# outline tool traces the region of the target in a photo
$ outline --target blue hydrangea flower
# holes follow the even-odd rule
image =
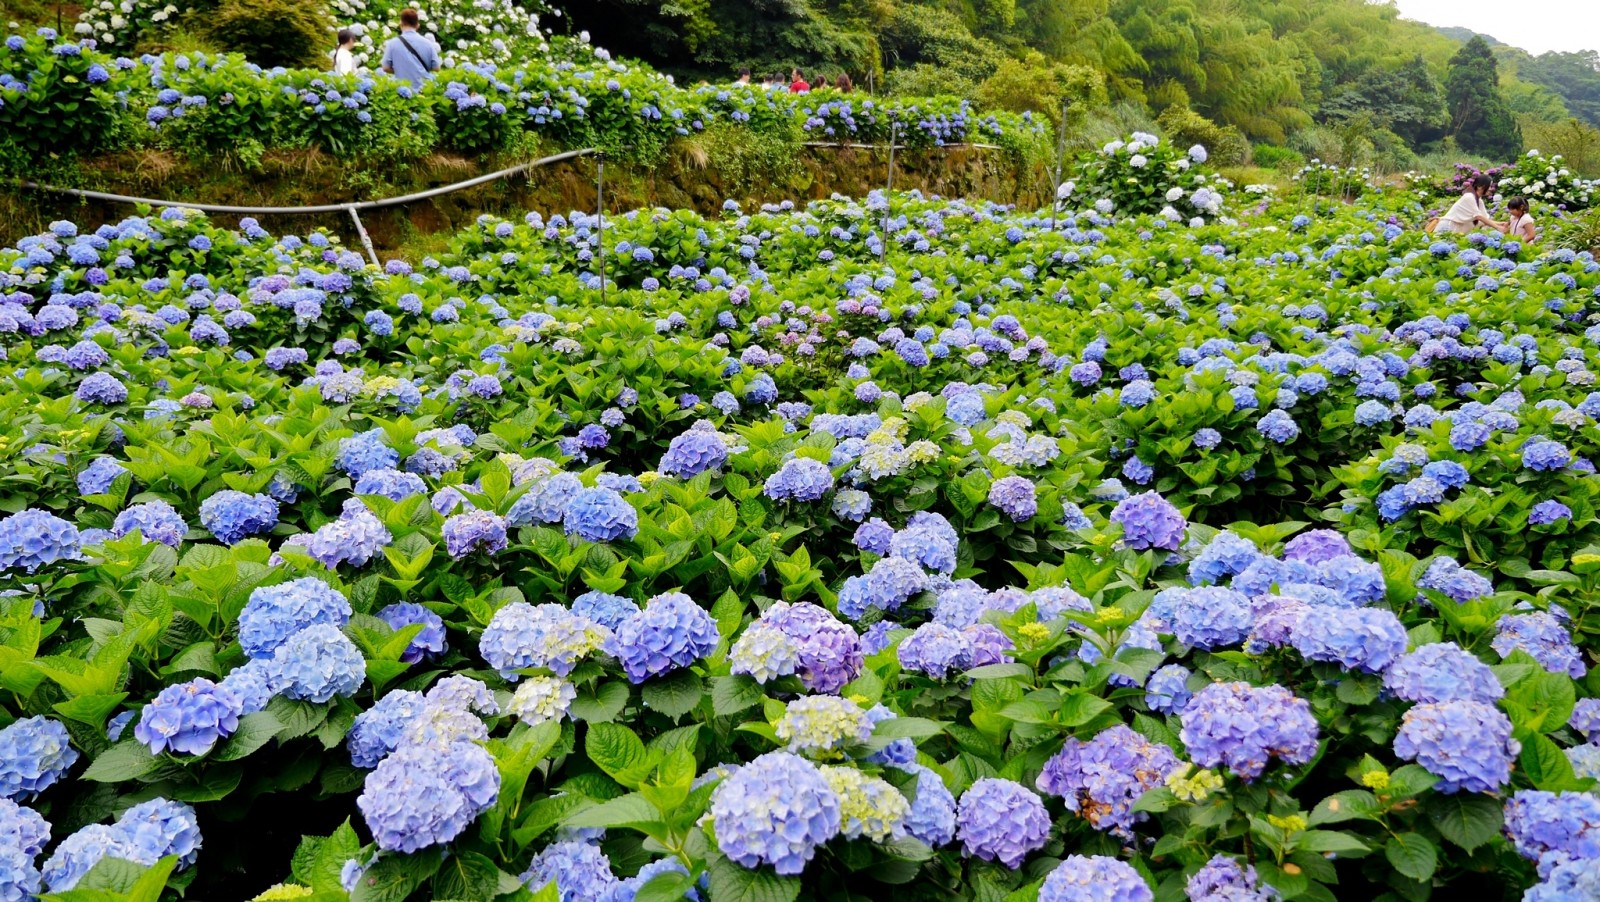
[[[1164,607],[1173,634],[1180,642],[1191,647],[1207,651],[1242,643],[1248,635],[1253,624],[1248,597],[1234,590],[1220,587],[1202,587],[1177,591],[1169,597],[1171,607]]]
[[[654,878],[664,873],[673,872],[689,875],[687,868],[677,858],[662,858],[643,866],[634,877],[624,879],[618,882],[608,895],[599,897],[597,902],[634,902],[642,888]],[[683,898],[688,899],[692,902],[700,902],[701,897],[696,889],[692,888],[685,891]],[[592,897],[580,897],[580,901]]]
[[[915,786],[911,788],[911,806],[904,823],[908,834],[935,848],[945,845],[955,839],[957,802],[942,780],[934,771],[920,764],[909,763],[902,768],[916,776]]]
[[[1232,532],[1225,530],[1216,534],[1191,561],[1189,567],[1189,581],[1198,585],[1211,585],[1242,572],[1252,564],[1261,554],[1254,544]]]
[[[1274,756],[1290,766],[1309,762],[1317,750],[1319,728],[1308,703],[1278,685],[1255,687],[1243,682],[1214,683],[1197,692],[1182,713],[1181,738],[1193,761],[1204,768],[1226,767],[1246,782],[1257,779]]]
[[[1524,902],[1583,902],[1587,900],[1600,899],[1600,858],[1587,858],[1565,861],[1551,868],[1543,881],[1529,888],[1523,896]]]
[[[232,735],[237,728],[242,710],[242,701],[227,688],[203,677],[165,687],[142,711],[133,734],[155,754],[171,751],[176,754],[203,755],[210,751],[216,743]]]
[[[385,444],[382,429],[373,429],[340,440],[337,461],[338,467],[351,477],[358,480],[368,472],[381,469],[393,469],[399,464],[399,453]]]
[[[497,800],[501,779],[492,757],[480,746],[472,742],[439,743],[406,743],[382,760],[367,777],[362,792],[356,802],[380,850],[409,853],[453,840]]]
[[[1565,674],[1577,680],[1585,677],[1586,667],[1581,654],[1573,643],[1570,632],[1549,612],[1538,611],[1529,613],[1503,615],[1497,623],[1497,633],[1490,647],[1503,657],[1509,656],[1513,650],[1522,650],[1530,655],[1550,672]]]
[[[341,564],[347,563],[356,567],[364,566],[392,541],[392,535],[386,527],[361,500],[352,498],[345,500],[340,518],[328,522],[309,535],[300,538],[308,554],[330,569],[335,569]]]
[[[566,533],[591,542],[607,542],[632,539],[638,532],[638,512],[620,493],[606,488],[596,487],[582,490],[572,497],[563,518]]]
[[[199,512],[201,524],[225,545],[232,545],[248,537],[270,531],[278,523],[279,505],[275,499],[263,494],[248,495],[235,490],[222,490],[202,501]]]
[[[1039,902],[1142,902],[1153,902],[1153,893],[1137,870],[1122,861],[1106,856],[1085,856],[1074,854],[1068,856],[1047,875],[1037,894]]]
[[[1516,850],[1524,857],[1538,863],[1540,875],[1546,875],[1559,864],[1571,860],[1600,860],[1600,799],[1588,792],[1557,792],[1522,790],[1513,794],[1505,806],[1505,833]]]
[[[291,636],[278,647],[271,660],[274,679],[282,695],[292,699],[322,703],[329,701],[336,696],[351,696],[360,689],[366,678],[366,663],[359,649],[332,623],[320,623],[301,630]]]
[[[1050,833],[1050,818],[1043,803],[1036,794],[1014,781],[995,778],[980,778],[960,797],[957,821],[957,837],[963,842],[963,853],[967,856],[1000,863],[1013,870],[1018,869],[1028,854],[1043,847]]]
[[[609,860],[597,845],[579,840],[569,840],[552,843],[535,856],[519,879],[531,889],[538,890],[554,881],[560,902],[594,902],[607,899],[615,894],[619,881],[611,872]]]
[[[1426,644],[1403,656],[1384,673],[1384,687],[1398,698],[1411,702],[1426,703],[1466,700],[1492,705],[1504,695],[1504,689],[1488,665],[1452,642]]]
[[[1319,565],[1340,557],[1352,556],[1352,550],[1344,537],[1334,530],[1316,529],[1299,534],[1287,542],[1284,549],[1284,557],[1314,565]]]
[[[938,679],[944,679],[954,672],[964,671],[972,666],[973,649],[969,640],[961,631],[943,623],[931,622],[921,625],[898,646],[898,657],[902,667]]]
[[[767,478],[764,487],[765,496],[777,501],[813,502],[822,499],[834,486],[833,473],[826,464],[810,458],[796,457],[787,461]]]
[[[131,506],[118,514],[111,530],[111,535],[118,538],[124,537],[137,529],[145,540],[157,542],[176,548],[181,544],[189,528],[183,517],[167,502],[160,499]]]
[[[1302,616],[1293,632],[1292,643],[1306,660],[1337,663],[1347,669],[1381,674],[1405,653],[1409,637],[1402,623],[1392,612],[1377,608],[1341,608],[1313,605]]]
[[[1014,522],[1024,522],[1030,519],[1037,513],[1038,507],[1035,485],[1025,477],[1015,475],[1002,478],[992,483],[988,495],[988,503],[998,509]]]
[[[702,472],[721,467],[728,457],[727,446],[715,431],[691,429],[673,438],[658,467],[659,471],[665,475],[688,479]]]
[[[422,605],[410,602],[399,602],[385,607],[376,612],[377,616],[397,631],[411,625],[421,625],[422,629],[412,640],[399,659],[405,663],[412,663],[442,654],[446,649],[445,630],[442,618]]]
[[[34,797],[63,777],[81,756],[71,747],[69,733],[60,722],[41,716],[34,716],[16,720],[0,731],[0,797],[13,800],[26,800]]]
[[[453,559],[459,560],[476,552],[492,555],[507,547],[507,521],[490,511],[472,510],[449,517],[443,524],[442,533],[448,552]]]
[[[608,631],[613,631],[625,620],[638,612],[639,608],[633,601],[624,597],[597,591],[589,591],[574,599],[571,608],[573,614],[587,618]]]
[[[1600,738],[1600,699],[1586,698],[1577,701],[1569,721],[1570,726],[1588,741],[1592,742]]]
[[[524,602],[514,602],[499,609],[483,632],[479,644],[480,655],[507,680],[513,682],[520,678],[519,670],[543,667],[564,678],[586,656],[599,648],[606,635],[599,625],[581,614],[557,604],[530,605]]]
[[[109,457],[97,457],[77,475],[76,481],[80,495],[97,495],[109,492],[116,478],[124,473],[128,472],[118,461]]]
[[[1275,902],[1282,897],[1275,888],[1258,884],[1258,875],[1254,867],[1248,864],[1241,865],[1232,858],[1219,854],[1211,859],[1198,871],[1189,877],[1185,885],[1185,892],[1191,902]]]
[[[1293,440],[1299,435],[1300,429],[1291,416],[1281,410],[1272,410],[1258,421],[1257,428],[1262,435],[1277,444],[1284,444]]]
[[[1470,792],[1494,792],[1509,782],[1511,768],[1521,746],[1513,737],[1510,720],[1493,706],[1476,701],[1454,700],[1445,702],[1418,705],[1407,711],[1394,741],[1394,752],[1400,758],[1414,761],[1439,778],[1434,790],[1448,794],[1464,790]]]
[[[294,634],[313,625],[328,624],[340,629],[347,624],[352,614],[350,603],[342,593],[318,579],[307,577],[253,590],[238,620],[238,634],[241,647],[250,658],[268,658]]]
[[[1187,524],[1178,509],[1156,492],[1147,492],[1127,497],[1118,503],[1109,518],[1124,527],[1124,543],[1136,550],[1157,549],[1176,551],[1182,543]]]
[[[1573,514],[1571,509],[1560,501],[1552,500],[1547,500],[1535,504],[1529,513],[1528,522],[1530,526],[1538,526],[1549,525],[1564,520],[1571,521]]]
[[[1492,594],[1493,586],[1487,578],[1464,568],[1453,559],[1445,556],[1441,556],[1434,559],[1417,583],[1418,587],[1438,591],[1460,604]]]
[[[631,683],[639,684],[648,679],[691,664],[709,654],[720,639],[715,622],[706,611],[683,593],[672,592],[652,597],[640,612],[622,623],[614,633],[611,650],[621,663]]]
[[[1097,829],[1112,833],[1127,842],[1133,839],[1132,826],[1147,816],[1132,812],[1132,805],[1144,792],[1164,784],[1167,776],[1181,764],[1169,746],[1151,742],[1125,725],[1118,724],[1097,734],[1088,743],[1068,736],[1062,749],[1046,762],[1036,782],[1039,792],[1062,797],[1068,810],[1082,817]]]
[[[1153,672],[1146,684],[1145,703],[1153,712],[1164,714],[1174,714],[1180,712],[1188,703],[1193,695],[1186,686],[1193,672],[1179,664],[1168,664]]]
[[[422,713],[427,704],[422,693],[402,689],[388,692],[371,707],[357,715],[346,737],[346,742],[353,765],[363,768],[373,768],[386,756],[400,746],[408,728]]]
[[[1538,472],[1546,472],[1564,469],[1572,462],[1572,454],[1564,445],[1555,441],[1543,440],[1531,442],[1523,448],[1522,461],[1524,468]]]
[[[53,892],[64,892],[73,888],[92,867],[105,857],[115,857],[148,867],[167,855],[178,856],[180,869],[188,867],[197,857],[201,836],[194,812],[188,805],[158,797],[130,808],[112,825],[91,824],[63,840],[41,870],[45,884]]]
[[[573,498],[585,490],[576,474],[561,472],[553,472],[531,479],[528,491],[514,502],[506,517],[508,526],[521,526],[537,523],[558,523],[562,521]]]
[[[427,485],[420,476],[391,468],[384,467],[366,470],[358,479],[352,491],[358,495],[377,495],[399,502],[412,495],[427,493]]]
[[[713,792],[710,810],[718,847],[726,857],[750,869],[769,864],[781,875],[799,875],[820,846],[839,833],[842,825],[839,798],[817,766],[794,754],[780,751],[760,755],[720,782]]]
[[[35,573],[42,567],[60,560],[71,560],[79,557],[81,541],[77,528],[70,523],[43,510],[27,509],[0,519],[0,570],[21,569],[30,574]]]

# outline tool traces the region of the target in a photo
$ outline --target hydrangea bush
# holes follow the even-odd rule
[[[1032,211],[913,195],[610,217],[575,211],[476,221],[433,257],[372,266],[325,234],[282,235],[175,211],[91,227],[63,221],[0,251],[1,455],[0,593],[0,896],[148,890],[138,897],[397,900],[930,898],[1119,899],[1413,898],[1484,890],[1532,899],[1583,899],[1600,877],[1600,691],[1594,673],[1600,557],[1593,460],[1600,442],[1600,264],[1482,236],[1446,242],[1394,224],[1421,211],[1409,197],[1376,190],[1313,221],[1294,200],[1195,225],[1124,207]]]

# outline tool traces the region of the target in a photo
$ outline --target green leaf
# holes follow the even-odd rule
[[[1343,854],[1364,853],[1370,850],[1366,844],[1355,837],[1343,832],[1323,830],[1309,830],[1302,833],[1296,842],[1296,848],[1319,853],[1336,853]]]
[[[705,696],[705,687],[702,679],[687,668],[645,683],[641,690],[641,698],[646,706],[676,720],[696,708]]]
[[[126,691],[108,694],[84,695],[54,705],[54,710],[66,718],[86,725],[98,730],[103,728],[109,715],[127,696]]]
[[[1430,821],[1444,838],[1470,852],[1499,835],[1504,822],[1503,805],[1492,798],[1477,794],[1457,793],[1450,795],[1433,795],[1425,802],[1424,809]]]
[[[1316,805],[1308,820],[1310,826],[1342,822],[1355,819],[1372,819],[1380,809],[1379,801],[1372,793],[1364,790],[1347,790],[1335,794],[1324,799]]]
[[[1437,849],[1431,841],[1419,833],[1409,832],[1395,835],[1390,839],[1385,848],[1385,855],[1392,866],[1401,874],[1414,880],[1421,882],[1430,880],[1437,868]]]
[[[800,895],[801,881],[796,877],[783,877],[776,874],[769,868],[747,869],[728,859],[718,856],[711,862],[709,870],[709,886],[711,899],[715,902],[793,902]]]
[[[387,855],[381,858],[363,875],[350,895],[351,902],[403,902],[437,872],[441,864],[439,853],[433,849],[412,854]]]
[[[293,700],[280,696],[271,699],[264,711],[270,714],[282,725],[278,734],[280,740],[285,741],[307,735],[316,729],[327,717],[329,713],[328,706]]]
[[[695,885],[693,880],[689,875],[673,870],[663,872],[653,877],[638,889],[634,897],[634,902],[680,902]]]
[[[894,717],[877,723],[873,733],[875,738],[898,739],[902,738],[921,739],[941,734],[946,726],[940,722],[918,717]]]
[[[763,687],[748,675],[717,676],[711,679],[713,708],[713,713],[719,717],[735,715],[761,703],[764,693]]]
[[[315,891],[332,891],[341,889],[341,877],[345,863],[361,854],[361,843],[348,818],[340,827],[319,843],[308,869],[308,883]]]
[[[1525,741],[1519,759],[1519,763],[1524,772],[1537,789],[1548,791],[1559,791],[1580,789],[1584,786],[1576,777],[1569,759],[1549,737],[1542,734],[1535,734]]]
[[[160,761],[138,740],[128,739],[113,745],[97,756],[81,777],[86,780],[111,783],[137,779],[153,772],[159,767]]]
[[[240,717],[238,728],[232,736],[217,748],[213,756],[217,761],[231,761],[243,758],[264,746],[282,730],[282,726],[270,712],[264,710]]]
[[[491,902],[499,894],[500,870],[490,859],[479,853],[467,851],[452,855],[433,879],[432,889],[435,899],[453,899],[465,902]]]
[[[563,820],[563,826],[583,828],[633,826],[657,823],[661,817],[656,808],[641,793],[630,793],[621,797],[577,810]]]
[[[614,721],[627,705],[630,694],[628,684],[618,681],[599,683],[594,691],[586,689],[580,691],[571,706],[571,714],[575,720],[599,723]]]
[[[599,767],[619,783],[630,788],[635,788],[646,778],[653,765],[643,743],[632,730],[624,726],[608,723],[590,724],[585,744],[586,755]]]

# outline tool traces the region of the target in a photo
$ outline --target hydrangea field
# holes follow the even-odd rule
[[[63,221],[0,252],[0,486],[0,710],[0,898],[404,900],[1195,900],[1502,898],[1544,901],[1600,898],[1600,680],[1593,677],[1600,557],[1593,458],[1600,450],[1600,265],[1588,254],[1425,236],[1406,192],[1367,190],[1354,205],[1233,194],[1189,153],[1142,134],[1086,160],[1056,213],[906,194],[696,213],[539,213],[464,229],[438,257],[373,266],[323,233],[280,236],[171,209],[89,229]]]

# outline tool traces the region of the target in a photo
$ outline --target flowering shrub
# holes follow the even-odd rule
[[[133,885],[193,898],[562,899],[1034,898],[1410,898],[1476,889],[1488,876],[1532,898],[1582,898],[1600,871],[1600,700],[1593,677],[1600,552],[1593,459],[1600,447],[1600,263],[1485,236],[1445,241],[1397,226],[1416,201],[1376,190],[1310,218],[1299,199],[1184,228],[1156,210],[1033,211],[914,195],[607,217],[575,212],[473,222],[433,257],[371,265],[323,233],[275,236],[249,219],[234,230],[179,210],[88,228],[61,221],[0,251],[0,452],[7,514],[0,521],[0,834],[0,891],[12,897]],[[694,92],[726,116],[742,107]]]
[[[343,77],[308,69],[263,68],[236,55],[193,53],[113,57],[88,41],[61,41],[47,28],[34,37],[9,36],[0,51],[0,164],[36,174],[41,155],[87,154],[133,146],[167,147],[202,160],[224,153],[251,164],[267,150],[312,147],[343,157],[415,158],[439,147],[472,154],[525,150],[541,142],[563,148],[595,147],[634,162],[659,160],[668,142],[722,124],[792,144],[806,137],[829,138],[819,124],[850,102],[748,88],[678,88],[669,76],[618,61],[583,42],[562,39],[549,56],[536,52],[483,59],[446,55],[444,69],[417,89],[379,72],[374,58],[369,71]],[[1048,142],[1046,123],[1003,111],[979,115],[962,99],[943,97],[868,99],[839,139],[887,143],[892,123],[899,123],[900,141],[918,149],[959,142],[996,143],[1017,158],[1039,157]]]
[[[1370,169],[1353,167],[1342,167],[1332,164],[1327,164],[1314,159],[1295,173],[1291,178],[1301,192],[1311,195],[1352,199],[1358,197],[1368,190],[1371,177]]]
[[[1590,208],[1600,197],[1600,186],[1594,181],[1575,175],[1565,164],[1563,157],[1558,154],[1546,157],[1535,149],[1529,151],[1515,163],[1498,173],[1498,194],[1505,199],[1518,195],[1526,197],[1532,204],[1574,211]]]
[[[1203,224],[1220,216],[1230,184],[1198,167],[1208,159],[1206,149],[1198,144],[1184,151],[1149,133],[1135,133],[1129,140],[1116,140],[1079,161],[1076,180],[1063,186],[1061,192],[1104,215],[1115,212],[1125,214],[1157,214],[1170,221]]]

